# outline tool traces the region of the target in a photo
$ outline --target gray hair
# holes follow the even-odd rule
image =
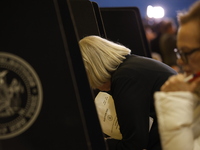
[[[90,85],[93,89],[95,89],[101,86],[105,83],[109,81],[110,81],[111,75],[123,61],[123,60],[127,58],[125,56],[129,54],[130,54],[131,50],[122,45],[118,44],[115,43],[103,38],[102,38],[98,36],[92,35],[84,38],[79,41],[79,44],[83,59],[86,70],[88,77]]]
[[[188,11],[189,12],[178,12],[178,16],[177,17],[180,25],[184,24],[190,21],[191,20],[197,20],[200,24],[200,0],[197,1],[192,5]]]

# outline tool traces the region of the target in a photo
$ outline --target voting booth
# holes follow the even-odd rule
[[[24,1],[20,0],[2,0],[0,3],[0,16],[1,20],[0,29],[0,89],[0,150],[44,150],[107,150],[101,129],[93,100],[95,99],[89,86],[79,49],[78,42],[80,35],[95,34],[99,34],[96,24],[91,2],[82,0],[79,6],[76,1],[62,0],[36,0],[32,1],[28,0]],[[79,7],[86,13],[81,15],[87,17],[90,21],[84,22],[79,20],[82,26],[74,25],[79,22],[76,13]],[[86,26],[88,30],[84,32]]]
[[[100,8],[101,13],[106,33],[107,38],[115,42],[120,43],[131,49],[131,53],[134,54],[147,57],[151,57],[151,55],[148,42],[145,33],[139,9],[136,7],[106,7],[104,8]]]
[[[144,56],[150,57],[150,52],[147,47],[143,31],[141,27],[140,17],[137,8],[123,8],[119,10],[118,8],[99,8],[97,3],[86,0],[12,0],[0,0],[0,16],[1,20],[0,27],[0,123],[0,150],[59,150],[108,150],[106,143],[104,139],[96,108],[94,103],[95,91],[91,90],[86,74],[78,44],[78,41],[82,38],[89,35],[97,35],[123,44],[131,49],[133,53]],[[111,24],[120,19],[130,28],[126,31],[120,24]],[[124,32],[122,34],[113,35],[115,27]],[[111,19],[108,17],[113,17],[113,12],[115,17]],[[134,30],[130,27],[134,24]],[[136,48],[131,46],[136,44]],[[137,33],[131,34],[137,30]]]

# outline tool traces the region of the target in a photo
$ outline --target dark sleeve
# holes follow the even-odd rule
[[[123,140],[109,140],[107,141],[110,149],[108,150],[141,150],[147,148],[148,141],[149,123],[150,96],[150,92],[151,90],[145,85],[148,85],[147,81],[144,76],[140,75],[139,73],[135,74],[135,75],[131,77],[116,78],[113,80],[111,90],[112,88],[112,95],[115,103],[116,111],[120,128],[120,130],[123,136]]]

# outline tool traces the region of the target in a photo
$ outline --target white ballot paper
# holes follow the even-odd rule
[[[99,92],[95,99],[95,103],[98,115],[102,129],[103,133],[104,133],[112,138],[117,139],[122,139],[122,134],[120,132],[117,118],[115,108],[113,99],[111,95],[105,92]]]
[[[95,98],[95,102],[96,108],[100,122],[103,133],[104,133],[112,138],[117,139],[122,139],[122,133],[121,135],[120,131],[115,108],[114,101],[111,95],[105,92],[99,92],[97,96]],[[151,128],[151,127],[153,123],[153,118],[149,117],[149,132]]]

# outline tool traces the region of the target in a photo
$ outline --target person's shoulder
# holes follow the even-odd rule
[[[130,65],[131,63],[133,68],[134,67],[140,69],[150,70],[154,72],[154,71],[159,72],[167,72],[171,74],[177,74],[177,72],[169,66],[165,64],[164,63],[159,61],[152,58],[146,57],[145,56],[131,55],[129,59],[128,61],[127,59],[127,64],[130,60]]]
[[[135,63],[146,64],[147,62],[150,63],[159,63],[160,65],[160,62],[152,58],[144,56],[134,55],[130,55],[129,61],[131,62],[131,61]]]

